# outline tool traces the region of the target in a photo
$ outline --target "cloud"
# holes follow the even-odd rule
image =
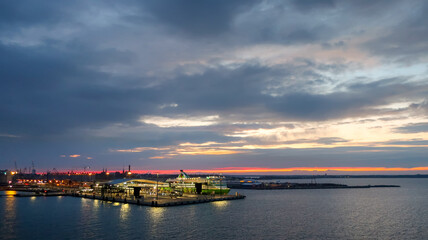
[[[309,11],[312,10],[319,10],[325,8],[333,8],[336,6],[336,2],[338,1],[330,0],[325,0],[321,1],[313,0],[294,0],[292,1],[291,1],[294,6],[297,9],[303,12]]]
[[[260,2],[261,1],[249,0],[242,0],[230,1],[226,0],[212,1],[200,1],[196,0],[184,1],[161,1],[152,0],[143,2],[143,8],[152,16],[163,24],[169,26],[172,31],[178,30],[187,34],[194,36],[211,37],[229,31],[236,15],[243,11],[248,11],[251,7]]]
[[[365,43],[364,46],[374,55],[380,55],[384,57],[386,61],[394,61],[401,62],[405,64],[417,62],[421,59],[426,59],[426,55],[428,51],[428,45],[425,40],[428,36],[428,30],[424,26],[428,24],[428,19],[426,12],[428,9],[428,4],[423,1],[410,1],[408,5],[402,7],[403,11],[410,9],[412,10],[412,14],[407,16],[401,21],[392,26],[381,35]]]
[[[62,132],[70,128],[110,123],[134,115],[136,119],[140,113],[135,113],[130,109],[135,102],[142,101],[137,105],[140,107],[144,106],[144,102],[155,96],[143,90],[122,89],[106,85],[104,81],[110,77],[106,74],[91,70],[85,66],[85,54],[72,47],[66,50],[53,47],[28,47],[8,46],[0,44],[0,54],[5,57],[0,62],[4,67],[0,72],[3,78],[2,83],[0,109],[6,113],[0,120],[0,132],[7,129],[13,133],[40,134]],[[102,58],[106,57],[113,58],[120,62],[121,57],[117,58],[115,52],[92,51],[88,49],[87,53],[93,64],[103,62]]]
[[[80,4],[72,3],[66,3],[62,4],[55,1],[46,1],[42,3],[35,4],[31,1],[24,1],[18,4],[11,2],[4,2],[0,3],[0,24],[1,27],[5,27],[6,23],[13,26],[23,26],[53,24],[57,23],[67,18],[71,13],[70,10],[74,8]]]
[[[154,151],[155,156],[150,156],[149,159],[158,159],[171,158],[176,156],[185,155],[221,155],[229,155],[242,153],[243,152],[234,149],[230,149],[229,144],[235,144],[233,143],[226,143],[208,142],[199,144],[197,143],[182,143],[175,146],[153,147],[138,147],[131,149],[118,149],[112,150],[113,152],[126,153],[139,153],[149,151]]]
[[[208,126],[213,125],[217,123],[216,121],[219,117],[218,115],[215,115],[211,116],[199,116],[195,117],[175,118],[171,118],[156,116],[145,116],[140,119],[141,122],[148,124],[152,124],[162,128],[177,127],[193,127]]]
[[[396,128],[397,133],[398,132],[405,133],[413,133],[428,132],[428,123],[419,123],[415,124],[411,124],[404,126]]]
[[[398,166],[411,164],[397,159],[408,154],[414,163],[423,163],[426,123],[428,86],[425,79],[427,50],[426,42],[427,4],[422,1],[360,1],[356,2],[334,1],[189,1],[131,1],[105,3],[76,1],[58,4],[55,0],[42,3],[28,2],[0,2],[0,82],[0,129],[1,153],[7,159],[39,157],[40,165],[63,164],[67,161],[56,161],[61,154],[79,152],[83,156],[93,156],[99,166],[119,164],[117,155],[135,164],[218,165],[238,165],[244,163],[254,166],[262,159],[271,165],[298,164],[318,164],[317,157],[332,164],[341,165],[342,151],[367,151],[353,153],[351,160],[369,165],[373,159],[387,165],[392,158]],[[83,157],[72,162],[77,166],[90,157]],[[390,150],[404,155],[392,156]]]
[[[348,140],[342,138],[336,137],[327,137],[325,138],[321,138],[317,140],[318,143],[330,145],[332,144],[339,143],[348,142]]]
[[[428,146],[428,140],[418,139],[410,139],[412,140],[398,141],[392,141],[385,143],[388,145],[402,145],[410,147]]]

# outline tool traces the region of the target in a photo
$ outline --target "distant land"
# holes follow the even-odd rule
[[[228,178],[241,178],[245,177],[250,178],[255,178],[263,180],[276,179],[297,179],[330,178],[428,178],[428,174],[414,174],[412,175],[228,175]]]

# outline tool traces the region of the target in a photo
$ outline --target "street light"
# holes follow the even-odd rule
[[[220,194],[221,196],[222,194],[222,178],[221,177],[222,177],[220,173]]]
[[[159,175],[157,172],[157,176],[156,187],[156,200],[158,200],[158,175]]]

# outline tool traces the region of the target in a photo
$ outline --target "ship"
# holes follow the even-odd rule
[[[227,187],[227,183],[224,176],[208,176],[204,178],[200,177],[191,177],[182,170],[181,169],[179,174],[176,178],[172,179],[167,179],[166,181],[172,189],[178,192],[188,193],[207,194],[228,194],[231,189]]]

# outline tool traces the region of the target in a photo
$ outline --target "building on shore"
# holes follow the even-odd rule
[[[16,173],[12,171],[6,170],[0,170],[0,185],[5,186],[3,185],[8,185],[12,183],[13,177]]]

